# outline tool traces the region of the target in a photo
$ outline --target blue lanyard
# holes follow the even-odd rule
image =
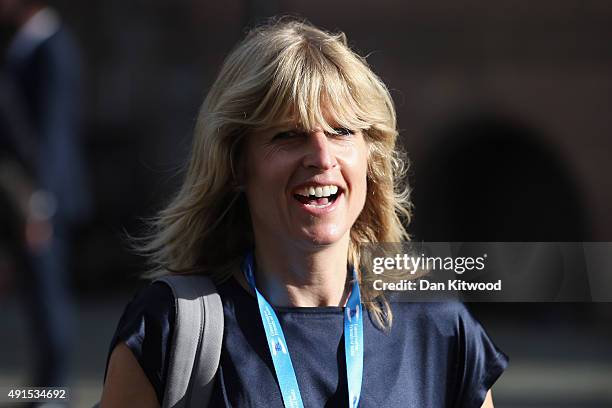
[[[253,254],[249,251],[243,265],[243,271],[248,282],[256,294],[261,318],[282,396],[285,408],[303,408],[304,406],[282,328],[272,307],[256,288],[253,269]],[[344,319],[344,332],[348,390],[349,394],[349,408],[358,408],[361,390],[363,371],[363,313],[358,282],[353,268],[353,277],[354,281],[350,295],[345,308]]]

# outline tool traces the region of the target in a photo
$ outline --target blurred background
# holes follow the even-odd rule
[[[299,15],[328,30],[341,30],[387,84],[396,103],[402,142],[412,162],[410,177],[415,205],[411,232],[416,240],[440,241],[612,241],[612,3],[608,0],[477,1],[338,1],[226,0],[222,2],[152,0],[88,2],[62,1],[0,0],[1,47],[0,103],[0,386],[69,384],[73,391],[73,406],[91,406],[100,396],[108,345],[125,304],[143,283],[144,260],[128,252],[124,234],[142,231],[142,218],[156,214],[179,184],[197,111],[225,56],[249,28],[274,14]],[[532,303],[528,304],[472,304],[472,308],[500,348],[510,356],[510,367],[494,387],[496,407],[612,407],[612,305],[608,303]]]

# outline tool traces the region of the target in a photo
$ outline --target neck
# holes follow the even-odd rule
[[[266,245],[266,241],[259,240],[255,252],[255,273],[257,288],[271,304],[277,306],[296,307],[341,306],[345,304],[348,291],[347,274],[348,235],[336,244],[320,248],[306,250],[292,246]]]

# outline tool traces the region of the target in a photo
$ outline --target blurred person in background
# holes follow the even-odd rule
[[[2,176],[0,182],[3,198],[3,207],[11,208],[13,212],[2,214],[4,229],[11,231],[7,253],[13,255],[13,269],[19,272],[19,280],[31,326],[31,337],[35,351],[35,376],[33,386],[59,386],[66,385],[70,352],[74,341],[74,313],[69,286],[69,252],[71,227],[84,219],[91,209],[84,170],[77,139],[80,102],[80,60],[77,46],[56,12],[41,1],[15,0],[0,0],[0,21],[4,33],[10,33],[3,56],[3,108],[0,133],[2,140]]]
[[[20,99],[11,81],[0,70],[0,297],[8,292],[14,284],[15,270],[24,270],[27,266],[27,256],[26,231],[34,229],[46,230],[50,227],[45,220],[36,220],[29,216],[29,200],[34,192],[32,172],[33,159],[31,155],[33,140],[30,127],[19,102]],[[32,222],[32,227],[26,224]]]
[[[480,324],[461,303],[425,303],[391,302],[372,288],[360,267],[361,243],[397,242],[409,238],[402,222],[410,221],[408,189],[402,182],[406,168],[399,148],[395,109],[386,86],[361,58],[348,47],[345,34],[331,34],[301,21],[282,20],[255,29],[229,54],[200,111],[185,181],[175,198],[156,218],[150,238],[139,249],[152,257],[151,277],[166,274],[202,274],[214,280],[223,305],[224,330],[219,362],[209,407],[432,407],[492,408],[491,387],[506,367],[507,357],[497,349]],[[111,343],[101,407],[168,407],[166,386],[178,380],[167,375],[174,355],[175,300],[169,286],[157,281],[140,291],[126,308]],[[275,320],[273,333],[284,332],[284,336],[267,333],[271,318]]]

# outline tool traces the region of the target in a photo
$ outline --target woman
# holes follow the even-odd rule
[[[226,60],[201,109],[185,183],[174,200],[157,218],[151,239],[143,246],[155,265],[153,273],[201,273],[214,278],[223,303],[225,326],[221,359],[210,406],[257,407],[305,406],[309,407],[338,406],[380,407],[393,406],[428,407],[492,407],[490,388],[506,366],[506,357],[496,349],[480,326],[461,304],[407,303],[391,304],[371,288],[361,284],[359,242],[397,242],[408,238],[401,221],[409,221],[407,188],[401,188],[404,166],[396,146],[397,131],[394,107],[386,87],[361,58],[348,48],[343,34],[333,35],[302,22],[281,21],[253,30]],[[112,344],[102,406],[159,406],[163,398],[173,322],[173,300],[169,288],[155,283],[138,294],[125,311]],[[266,309],[280,324],[281,340],[271,340],[280,352],[288,348],[290,371],[285,375],[270,341],[269,326],[261,324]]]

